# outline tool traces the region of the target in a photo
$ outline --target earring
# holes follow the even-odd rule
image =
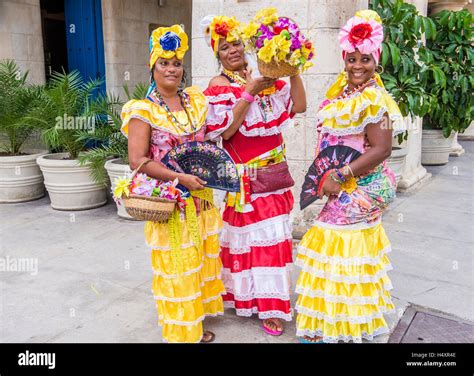
[[[383,73],[384,71],[384,69],[382,65],[378,65],[376,69],[376,71],[379,75]]]

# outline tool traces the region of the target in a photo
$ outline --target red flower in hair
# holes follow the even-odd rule
[[[350,30],[348,38],[351,43],[355,44],[371,36],[373,30],[371,25],[368,23],[362,23],[355,26]]]
[[[228,25],[225,23],[220,23],[222,24],[218,24],[215,26],[215,30],[216,34],[217,34],[225,38],[226,38],[228,33],[230,29]]]

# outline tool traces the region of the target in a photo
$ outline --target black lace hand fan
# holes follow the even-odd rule
[[[331,169],[337,168],[341,168],[345,165],[358,158],[362,154],[349,146],[339,145],[327,147],[321,151],[311,165],[305,178],[300,196],[300,208],[302,210],[318,199],[317,193],[319,189],[321,179],[325,172]]]
[[[161,162],[167,167],[177,172],[194,175],[207,182],[206,187],[227,191],[236,192],[240,191],[240,182],[236,166],[226,151],[213,144],[205,142],[193,141],[181,144],[173,148],[162,158]]]

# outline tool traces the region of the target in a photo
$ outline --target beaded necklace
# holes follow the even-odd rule
[[[374,77],[371,77],[370,79],[356,86],[351,90],[349,90],[345,89],[338,98],[346,99],[347,98],[358,92],[360,92],[368,86],[370,86],[376,83]]]
[[[265,122],[267,122],[267,114],[273,112],[273,110],[270,99],[268,95],[262,95],[264,96],[257,95],[256,98],[259,108],[260,109]],[[224,68],[221,73],[232,83],[235,83],[242,87],[246,85],[247,81],[238,74],[228,70]]]
[[[162,96],[155,87],[154,93],[158,101],[158,105],[164,108],[166,112],[168,117],[175,128],[176,129],[184,131],[186,134],[186,126],[190,124],[194,135],[196,131],[197,127],[197,122],[194,117],[194,112],[190,102],[189,94],[179,89],[177,93],[181,104],[186,114],[188,121],[184,124],[180,122],[172,112]]]

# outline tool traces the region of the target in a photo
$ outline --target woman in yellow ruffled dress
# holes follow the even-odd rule
[[[182,143],[192,141],[203,141],[206,131],[205,121],[207,113],[207,104],[205,96],[197,87],[189,87],[183,90],[179,89],[184,73],[182,60],[188,48],[188,38],[179,25],[166,28],[158,28],[153,31],[150,40],[150,54],[151,84],[146,99],[127,101],[122,110],[122,131],[128,138],[130,167],[134,169],[141,166],[140,171],[151,177],[164,181],[178,179],[191,193],[191,197],[187,198],[185,210],[181,212],[177,205],[169,222],[145,222],[145,238],[152,251],[151,256],[154,275],[152,288],[158,312],[158,323],[162,328],[163,341],[168,342],[211,342],[215,335],[208,331],[203,332],[202,323],[205,316],[223,315],[222,295],[226,292],[220,278],[222,265],[219,256],[218,234],[223,224],[218,209],[213,205],[211,189],[205,187],[205,182],[195,176],[174,172],[164,167],[159,161],[171,148]]]
[[[386,165],[385,160],[390,156],[393,136],[401,131],[402,119],[398,106],[386,91],[379,76],[375,71],[379,60],[383,33],[380,17],[374,11],[359,11],[342,29],[339,37],[346,69],[328,91],[326,97],[318,112],[318,140],[316,156],[327,147],[339,145],[349,146],[362,154],[347,165],[340,161],[340,168],[329,171],[324,175],[321,194],[329,197],[311,229],[304,236],[299,245],[296,264],[302,268],[295,291],[299,294],[296,305],[297,317],[297,335],[303,343],[373,340],[374,336],[388,332],[388,327],[383,315],[395,311],[389,291],[392,287],[387,272],[392,268],[386,254],[390,251],[390,243],[381,224],[382,212],[395,197],[396,183],[394,174]]]

